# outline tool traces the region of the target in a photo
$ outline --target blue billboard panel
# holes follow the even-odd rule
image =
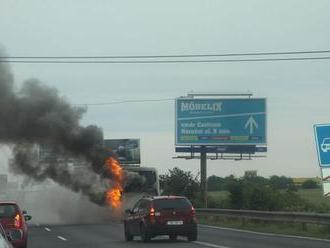
[[[198,153],[202,152],[211,153],[230,153],[249,154],[253,154],[257,152],[267,152],[267,147],[258,147],[254,145],[221,145],[223,146],[217,145],[219,146],[190,146],[188,147],[184,146],[180,146],[176,147],[175,151],[177,152],[188,153]]]
[[[321,124],[317,125],[314,125],[314,131],[318,156],[320,166],[323,167],[330,167],[330,124]]]
[[[204,99],[178,98],[176,101],[176,145],[257,145],[266,144],[266,99],[262,98],[256,99]]]

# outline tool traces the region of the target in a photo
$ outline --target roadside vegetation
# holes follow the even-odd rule
[[[276,211],[318,212],[321,213],[330,213],[330,199],[323,197],[321,187],[315,180],[309,179],[305,181],[300,185],[296,185],[292,178],[281,176],[271,176],[270,178],[266,178],[254,175],[246,175],[241,178],[236,178],[233,176],[223,178],[215,176],[211,176],[208,180],[209,200],[208,206],[211,208],[223,208],[240,209],[253,210]]]
[[[213,175],[208,178],[208,208],[215,208],[241,209],[252,210],[275,211],[290,211],[309,212],[330,213],[330,198],[323,197],[321,188],[318,182],[312,179],[306,180],[299,185],[295,184],[293,179],[288,177],[275,175],[268,178],[261,177],[251,173],[247,173],[242,178],[237,178],[232,175],[223,178]],[[189,198],[197,207],[201,206],[200,197],[200,189],[198,177],[189,171],[184,171],[176,167],[171,169],[164,175],[160,175],[160,183],[163,195],[183,195]]]
[[[244,177],[238,178],[232,175],[225,177],[220,177],[213,175],[208,178],[208,208],[242,209],[247,210],[274,211],[312,212],[323,213],[330,213],[330,198],[325,198],[322,193],[322,189],[318,181],[314,179],[307,179],[297,185],[292,178],[274,175],[269,178],[258,176],[254,173],[246,173]],[[200,218],[200,222],[206,224],[266,232],[308,236],[323,238],[330,238],[330,227],[321,226],[309,224],[272,223],[260,221],[232,219],[215,217]],[[175,168],[160,176],[160,182],[163,195],[183,195],[189,198],[197,208],[201,206],[199,181],[198,177],[191,172],[182,170],[178,168]]]
[[[225,218],[221,218],[211,217],[207,218],[199,217],[199,223],[208,225],[245,230],[266,233],[271,233],[287,235],[294,235],[308,237],[312,237],[324,239],[330,239],[330,227],[322,225],[310,224],[288,223],[280,223],[263,221],[253,220],[246,220]]]

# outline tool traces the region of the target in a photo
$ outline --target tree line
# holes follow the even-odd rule
[[[299,186],[295,185],[293,179],[288,177],[275,175],[267,178],[248,173],[244,176],[239,178],[232,175],[226,177],[210,176],[207,181],[209,194],[208,201],[208,207],[213,208],[247,209],[252,210],[277,211],[311,211],[326,212],[330,211],[329,206],[321,206],[312,204],[301,197],[297,192],[298,188],[308,189],[319,188],[319,184],[315,181],[311,179],[304,182]],[[190,171],[185,171],[176,167],[171,169],[165,174],[160,176],[160,183],[163,195],[183,195],[189,198],[197,207],[201,206],[199,178]],[[216,192],[225,192],[226,197],[217,196]]]

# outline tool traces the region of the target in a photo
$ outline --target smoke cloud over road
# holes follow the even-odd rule
[[[38,181],[42,181],[49,178],[61,185],[76,192],[80,192],[88,196],[90,200],[101,205],[104,204],[104,193],[107,188],[111,187],[111,177],[104,167],[104,162],[107,155],[102,149],[103,135],[102,131],[99,127],[92,125],[84,127],[80,125],[80,121],[86,109],[70,105],[63,97],[61,97],[56,89],[45,85],[37,79],[31,79],[24,82],[20,90],[14,90],[14,78],[7,63],[0,63],[0,143],[12,145],[14,157],[10,164],[10,170],[15,173],[25,175]],[[86,161],[86,167],[83,171],[83,175],[73,174],[66,163],[58,163],[54,162],[44,163],[40,163],[35,160],[35,144],[50,144],[66,151],[75,156],[83,157]]]

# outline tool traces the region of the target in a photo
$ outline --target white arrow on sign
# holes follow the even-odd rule
[[[258,129],[256,128],[258,128],[258,124],[257,123],[253,117],[254,116],[250,116],[250,117],[246,123],[245,125],[245,129],[247,129],[249,126],[250,130],[250,134],[253,134],[254,132],[254,128]]]

